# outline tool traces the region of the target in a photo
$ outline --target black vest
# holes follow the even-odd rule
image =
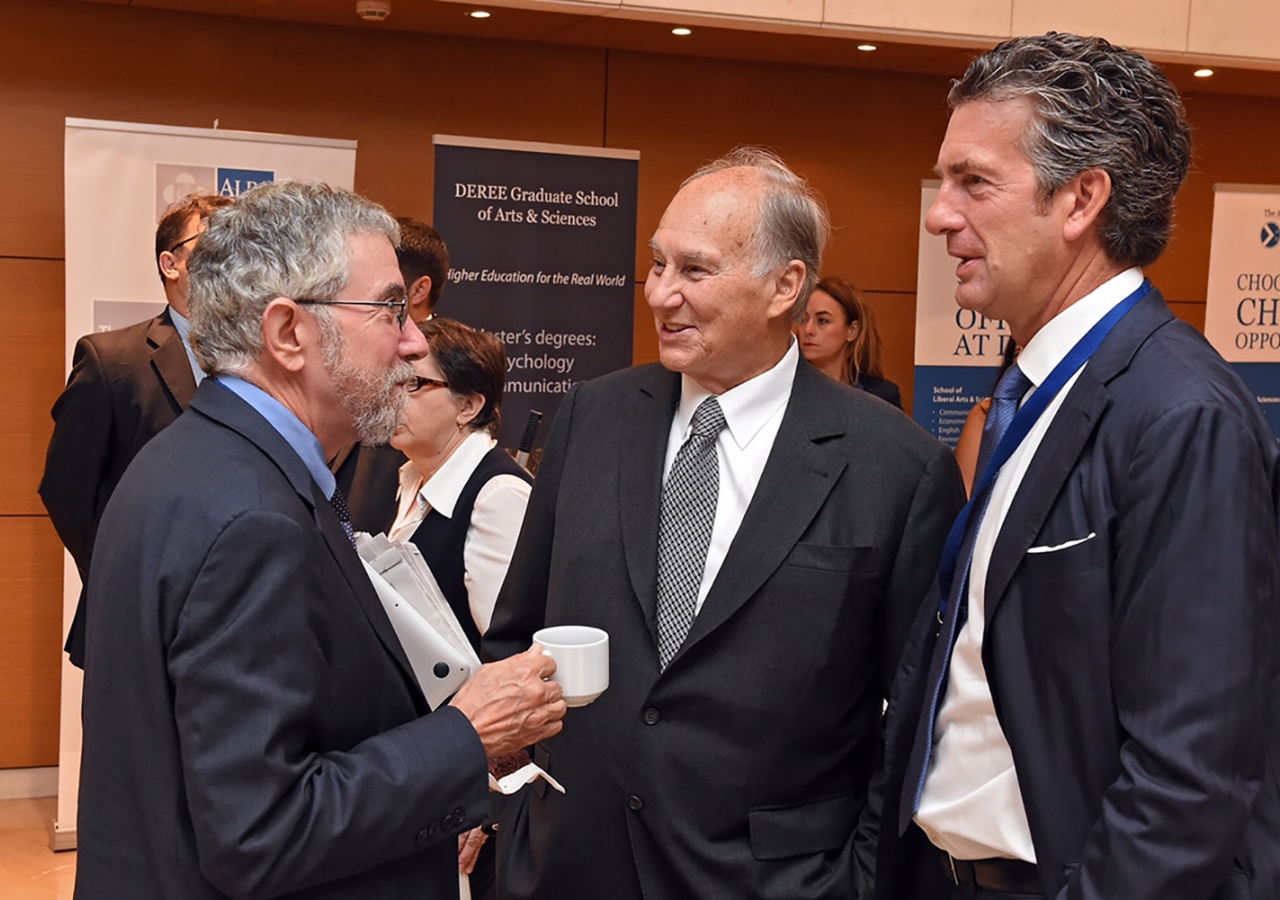
[[[494,477],[505,474],[514,475],[532,484],[534,479],[501,448],[495,446],[481,460],[460,493],[450,519],[433,509],[426,515],[409,540],[419,549],[474,649],[479,653],[481,636],[471,613],[465,582],[464,547],[476,498],[482,487]],[[515,522],[511,526],[518,529],[521,523]]]

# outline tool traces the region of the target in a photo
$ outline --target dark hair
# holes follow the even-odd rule
[[[496,435],[501,423],[500,409],[505,383],[506,359],[501,343],[492,335],[449,318],[435,317],[418,324],[429,345],[430,354],[440,368],[452,394],[456,396],[480,395],[484,402],[483,409],[469,422],[471,429]]]
[[[814,288],[831,296],[844,310],[848,324],[861,323],[858,334],[853,343],[852,352],[844,359],[844,379],[855,386],[862,375],[883,379],[881,340],[869,303],[861,290],[851,283],[836,277],[829,276],[821,279]]]
[[[432,281],[428,297],[430,306],[433,310],[446,284],[450,267],[448,250],[439,233],[431,226],[409,217],[398,217],[397,221],[400,227],[401,242],[397,252],[398,263],[407,289],[420,278],[426,275]]]
[[[1166,247],[1172,230],[1173,200],[1187,174],[1191,160],[1191,136],[1181,98],[1166,76],[1142,54],[1111,45],[1105,39],[1050,32],[1046,35],[1009,39],[974,60],[962,78],[953,82],[948,99],[951,109],[972,101],[1004,102],[1028,97],[1037,113],[1022,139],[1022,149],[1034,166],[1044,203],[1060,187],[1086,169],[1101,168],[1111,176],[1111,195],[1100,217],[1100,235],[1109,258],[1120,264],[1145,266],[1156,260]]]
[[[165,283],[164,272],[160,265],[160,255],[164,252],[173,250],[175,244],[181,241],[188,222],[194,215],[206,220],[215,210],[233,204],[232,198],[214,194],[198,193],[189,195],[167,207],[158,224],[155,237],[155,260],[162,283]]]

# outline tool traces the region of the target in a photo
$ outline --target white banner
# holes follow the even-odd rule
[[[352,141],[67,118],[65,134],[65,244],[66,300],[65,360],[68,372],[76,340],[84,334],[128,325],[157,315],[166,305],[153,251],[156,226],[166,207],[188,194],[203,190],[235,197],[256,184],[286,179],[318,180],[349,189],[354,185],[356,143]],[[74,847],[80,761],[81,672],[63,659],[62,677],[58,812],[50,841],[55,850]],[[76,568],[68,553],[64,566],[64,635],[71,622],[80,589]]]
[[[945,238],[928,234],[924,219],[938,196],[940,182],[933,180],[922,181],[918,261],[915,349],[915,381],[913,415],[918,424],[954,449],[971,406],[990,394],[1009,334],[1005,323],[959,307],[955,302],[957,260],[947,254]]]
[[[1216,184],[1206,307],[1205,336],[1224,358],[1231,363],[1258,399],[1275,435],[1280,436],[1280,186],[1267,186]]]

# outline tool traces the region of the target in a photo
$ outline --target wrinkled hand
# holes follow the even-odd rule
[[[535,643],[529,650],[507,659],[481,666],[449,703],[464,713],[479,735],[488,758],[492,760],[531,745],[560,732],[566,709],[561,687],[549,679],[556,667],[554,659],[543,655],[541,646]]]
[[[473,872],[480,851],[488,837],[482,830],[480,825],[458,836],[458,866],[461,873],[469,875]]]

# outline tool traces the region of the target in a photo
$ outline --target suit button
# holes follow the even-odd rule
[[[458,827],[462,825],[465,820],[465,812],[463,808],[460,807],[455,809],[452,815],[452,827]]]
[[[440,833],[441,829],[439,823],[432,823],[427,830],[428,837],[433,838],[437,837]]]
[[[651,707],[644,709],[642,715],[643,721],[648,725],[655,725],[660,719],[660,713],[656,708]]]
[[[428,837],[428,833],[427,829],[422,829],[417,833],[416,838],[416,842],[420,844],[425,842]]]
[[[644,804],[643,800],[637,795],[632,794],[627,797],[627,806],[634,811],[639,811],[643,808]]]

